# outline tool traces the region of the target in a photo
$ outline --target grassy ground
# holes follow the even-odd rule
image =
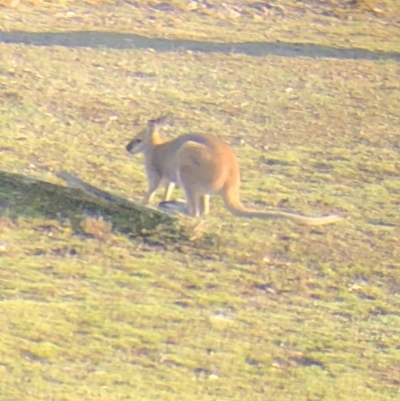
[[[392,53],[382,60],[341,57],[250,55],[229,53],[170,50],[98,48],[81,32],[85,46],[29,46],[15,41],[0,44],[0,182],[15,178],[15,185],[3,185],[0,191],[0,327],[0,400],[243,400],[393,400],[399,398],[400,278],[400,181],[399,142],[400,114],[398,40],[400,30],[395,21],[394,2],[385,2],[384,14],[367,8],[345,9],[317,17],[336,24],[323,25],[323,35],[308,27],[309,19],[325,7],[322,2],[297,8],[287,1],[283,17],[275,8],[270,11],[283,24],[272,27],[270,40],[258,36],[264,20],[246,16],[223,20],[214,15],[191,14],[191,30],[176,27],[168,10],[160,12],[152,36],[188,39],[225,40],[233,32],[232,40],[288,41],[298,36],[298,42],[336,47],[338,36],[345,46]],[[62,169],[75,173],[89,183],[123,196],[140,200],[146,188],[142,158],[128,158],[123,147],[146,120],[169,112],[174,123],[164,131],[169,138],[185,132],[214,132],[227,140],[237,152],[243,171],[243,202],[258,209],[271,206],[315,214],[343,211],[351,216],[350,221],[314,230],[282,221],[270,222],[247,221],[229,216],[219,199],[212,199],[211,215],[204,225],[208,240],[174,242],[162,232],[149,236],[120,218],[49,187],[40,194],[22,180],[20,175],[62,185],[52,172]],[[42,32],[96,30],[108,9],[67,0],[63,6],[28,2],[1,10],[2,31]],[[128,27],[121,18],[127,2],[113,8],[115,25],[104,25],[104,32],[149,33],[151,18]],[[131,12],[156,13],[145,4]],[[43,44],[55,43],[49,33]],[[365,35],[360,37],[361,22]]]
[[[16,7],[7,7],[0,11],[1,18],[0,25],[7,29],[25,31],[28,25],[29,31],[42,32],[56,32],[93,30],[103,32],[134,33],[152,37],[219,42],[270,42],[309,43],[341,48],[359,48],[371,50],[392,51],[400,52],[400,44],[398,38],[398,27],[400,23],[400,3],[396,0],[306,0],[302,2],[290,0],[279,0],[264,2],[251,0],[215,2],[176,0],[166,2],[161,0],[142,0],[130,1],[94,0],[81,1],[67,0],[21,0]],[[0,0],[0,4],[10,4],[13,0]]]

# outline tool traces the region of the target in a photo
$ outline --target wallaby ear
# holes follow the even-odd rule
[[[168,117],[166,116],[162,116],[156,119],[153,119],[148,121],[148,127],[150,128],[154,128],[162,126],[167,120]]]

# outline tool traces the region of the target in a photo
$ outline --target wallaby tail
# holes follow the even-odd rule
[[[259,212],[246,209],[237,196],[229,196],[229,193],[225,193],[223,197],[226,207],[232,214],[238,217],[252,218],[256,218],[265,220],[272,219],[285,218],[293,221],[299,224],[304,225],[315,226],[328,224],[340,221],[346,217],[339,215],[332,215],[320,217],[309,217],[287,212],[279,211],[269,211]]]

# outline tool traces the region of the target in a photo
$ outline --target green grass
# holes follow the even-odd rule
[[[381,60],[267,56],[179,51],[156,52],[149,49],[96,49],[88,47],[31,46],[15,43],[0,43],[0,183],[0,327],[0,400],[244,400],[394,400],[399,398],[400,278],[400,194],[399,129],[400,101],[398,89],[399,62],[392,58]],[[214,132],[234,147],[242,166],[244,203],[255,208],[279,207],[315,215],[343,210],[352,218],[342,223],[310,230],[284,221],[248,221],[230,216],[219,199],[213,198],[203,237],[195,241],[175,240],[170,232],[145,233],[135,217],[129,219],[75,198],[52,173],[64,169],[101,188],[140,202],[147,188],[142,157],[128,157],[123,148],[148,119],[168,112],[174,124],[164,130],[168,138],[187,132]],[[243,41],[285,39],[284,26],[296,25],[299,41],[336,46],[339,33],[349,48],[358,44],[356,22],[369,32],[360,48],[398,52],[394,38],[400,35],[399,29],[391,25],[383,28],[379,18],[360,8],[352,11],[354,18],[326,27],[325,37],[308,28],[309,8],[304,15],[296,20],[287,15],[270,39],[257,39],[260,22],[248,20],[240,29],[233,23],[193,14],[192,31],[162,22],[156,25],[152,36],[225,40],[230,31]],[[85,26],[72,19],[54,20],[53,8],[29,8],[25,1],[19,10],[3,9],[2,14],[20,13],[20,19],[3,19],[3,29],[43,32],[55,26],[61,31],[96,29],[106,8],[92,7]],[[145,34],[151,25],[147,20],[137,28],[119,23],[103,30]],[[40,186],[21,180],[21,175],[50,183]],[[393,38],[384,43],[383,29]],[[190,233],[196,226],[183,220]],[[204,30],[200,36],[196,17]]]

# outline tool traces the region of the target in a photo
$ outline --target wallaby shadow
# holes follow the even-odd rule
[[[132,237],[153,238],[154,241],[160,243],[182,238],[182,232],[177,220],[167,214],[160,211],[141,207],[136,208],[133,202],[125,201],[133,206],[128,209],[116,209],[87,199],[80,190],[50,183],[26,176],[8,172],[0,171],[0,215],[6,211],[10,217],[24,216],[30,218],[43,218],[55,220],[69,219],[74,232],[82,234],[81,223],[88,216],[106,216],[107,221],[111,222],[113,230]]]
[[[372,51],[360,48],[338,48],[316,44],[300,43],[273,42],[220,43],[189,40],[151,38],[135,34],[111,32],[84,31],[64,32],[48,32],[0,31],[0,42],[44,46],[82,47],[112,49],[153,49],[158,52],[185,51],[191,51],[209,53],[215,52],[220,53],[237,53],[255,56],[275,55],[285,57],[299,57],[322,58],[377,60],[385,60],[389,59],[400,60],[400,53],[391,51]]]

